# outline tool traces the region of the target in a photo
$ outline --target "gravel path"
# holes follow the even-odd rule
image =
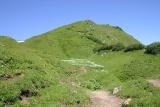
[[[156,87],[160,87],[160,80],[148,80],[148,82],[152,84]]]
[[[115,96],[109,94],[109,92],[103,91],[94,91],[90,93],[91,103],[90,107],[121,107],[121,99]]]

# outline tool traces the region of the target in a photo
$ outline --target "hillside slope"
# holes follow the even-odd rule
[[[117,43],[121,43],[126,46],[134,44],[138,44],[139,42],[131,36],[122,30],[121,28],[109,25],[99,25],[89,20],[85,20],[87,21],[82,21],[76,22],[72,24],[61,27],[43,34],[38,36],[36,36],[25,41],[25,45],[32,48],[42,50],[45,52],[56,55],[58,58],[58,56],[73,57],[80,57],[79,53],[80,55],[86,57],[91,55],[92,53],[93,55],[93,49],[96,47],[104,45],[112,45]],[[62,54],[64,55],[59,55]]]
[[[15,40],[10,37],[6,36],[1,36],[0,34],[0,46],[7,47],[12,47],[16,46],[17,43],[16,40]]]
[[[37,36],[31,38],[22,43],[18,43],[13,39],[5,36],[0,37],[0,107],[89,107],[95,104],[100,105],[96,102],[102,102],[101,105],[106,104],[109,95],[109,101],[114,105],[118,105],[114,103],[114,98],[116,98],[120,104],[117,106],[123,105],[126,100],[130,99],[129,104],[123,106],[132,107],[159,107],[160,103],[160,88],[156,87],[148,81],[156,81],[160,80],[160,55],[152,55],[144,53],[144,49],[126,52],[122,50],[118,51],[105,51],[101,53],[93,53],[94,48],[107,45],[122,44],[126,47],[135,44],[139,44],[141,43],[125,32],[119,27],[108,25],[98,25],[91,21],[86,20],[67,25]],[[90,98],[90,94],[95,92],[98,93],[98,98],[96,93],[95,98]],[[119,90],[113,95],[111,95],[115,88]],[[90,102],[98,99],[99,101],[95,102]],[[104,96],[100,96],[103,94],[104,92]]]

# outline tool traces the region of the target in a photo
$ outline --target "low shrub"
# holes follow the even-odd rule
[[[160,54],[160,42],[155,42],[151,44],[146,47],[145,53],[150,54],[155,54],[153,55],[158,54]]]
[[[110,50],[111,51],[120,51],[124,49],[125,48],[123,44],[119,43],[111,45],[104,45],[100,47],[93,49],[94,52],[98,52]]]
[[[132,51],[136,50],[140,50],[144,49],[144,45],[142,44],[132,44],[134,45],[130,45],[125,48],[124,52]]]
[[[98,47],[93,49],[93,52],[96,52],[94,53],[103,51],[107,50],[111,50],[112,48],[113,47],[108,45],[104,45],[100,47]]]
[[[156,59],[150,58],[145,58],[144,60],[140,59],[142,60],[136,59],[138,60],[134,60],[129,63],[124,65],[121,71],[119,71],[119,74],[117,73],[120,80],[123,81],[131,80],[135,79],[151,77],[151,76],[159,74],[159,67],[160,69],[159,65],[158,67],[159,63],[158,59],[154,58]]]
[[[91,90],[96,90],[101,88],[101,85],[98,81],[94,80],[89,80],[87,81],[86,81],[80,84],[81,86],[87,88]]]
[[[0,92],[0,102],[4,104],[5,105],[10,105],[15,103],[18,99],[19,95],[19,91],[16,86],[8,84],[2,84],[2,83],[1,81],[0,87],[1,91]]]
[[[144,79],[138,79],[134,80],[126,81],[127,82],[123,83],[122,88],[123,86],[122,90],[118,93],[121,97],[126,98],[130,98],[132,99],[128,106],[125,105],[122,105],[122,107],[159,107],[160,102],[159,101],[160,95],[159,90],[160,92],[160,89],[155,87],[151,84],[149,83]]]
[[[122,43],[118,43],[114,45],[112,45],[112,51],[120,51],[124,49],[125,47]]]

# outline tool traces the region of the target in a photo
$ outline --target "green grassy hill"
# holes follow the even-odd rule
[[[82,21],[78,22],[68,25],[61,27],[43,34],[42,35],[36,36],[25,41],[25,45],[32,48],[39,50],[43,50],[43,51],[48,53],[53,54],[58,57],[64,56],[67,57],[77,57],[90,56],[92,53],[93,55],[93,49],[96,47],[104,45],[112,45],[117,43],[121,43],[125,46],[131,45],[134,44],[138,44],[139,42],[131,36],[124,32],[121,28],[109,25],[99,25],[94,23],[94,22],[87,20],[86,21]]]
[[[88,91],[101,90],[112,92],[115,87],[120,87],[120,91],[115,95],[124,100],[128,98],[132,99],[128,106],[129,107],[159,107],[160,103],[160,88],[156,87],[148,82],[148,80],[160,80],[160,54],[152,55],[144,53],[144,49],[125,52],[124,50],[114,51],[105,51],[101,53],[95,53],[93,50],[98,47],[107,46],[113,46],[117,44],[124,45],[124,48],[141,43],[125,32],[119,27],[108,25],[98,25],[91,21],[86,20],[67,25],[48,32],[38,36],[35,36],[27,40],[23,43],[18,43],[13,39],[8,37],[0,36],[0,103],[0,107],[80,107],[89,106],[90,102]]]
[[[3,47],[1,46],[6,47],[12,47],[16,46],[17,43],[16,40],[15,40],[10,37],[6,36],[1,36],[0,34],[0,46]]]

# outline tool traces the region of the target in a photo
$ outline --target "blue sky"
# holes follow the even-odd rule
[[[31,37],[48,31],[56,28],[60,26],[68,24],[76,21],[88,19],[92,20],[97,23],[102,24],[106,24],[117,25],[123,28],[127,32],[143,43],[148,44],[155,41],[160,41],[160,0],[0,0],[0,35],[7,35],[12,37],[17,40],[24,40]]]

